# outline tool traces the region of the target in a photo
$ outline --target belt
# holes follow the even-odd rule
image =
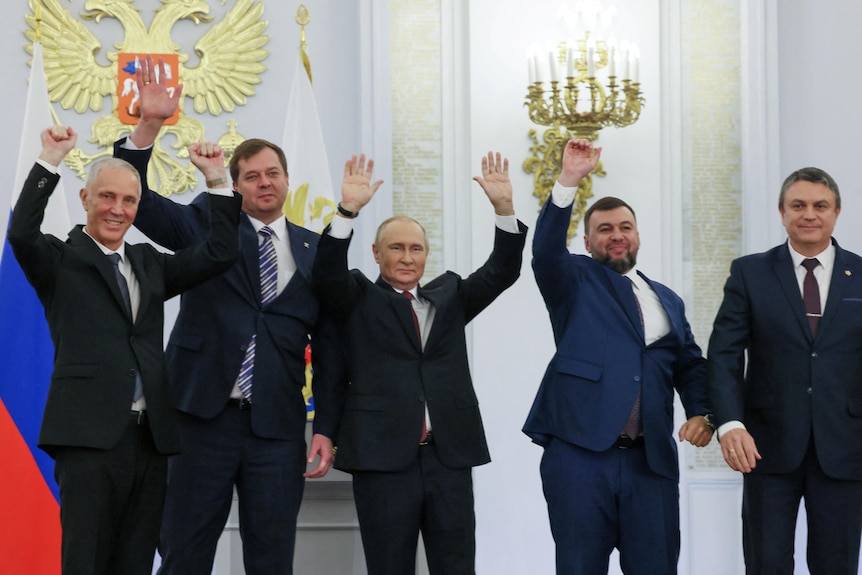
[[[419,443],[420,446],[431,445],[435,442],[434,441],[433,433],[429,431],[426,435],[425,439]]]
[[[635,438],[634,439],[626,435],[620,435],[617,439],[614,445],[615,448],[622,449],[638,448],[643,447],[644,443],[644,438],[642,435]]]
[[[136,425],[141,426],[147,425],[148,421],[146,410],[139,410],[141,411],[134,410],[130,410],[130,415],[135,421]]]
[[[245,398],[229,398],[227,405],[233,407],[237,408],[241,410],[250,410],[252,405],[251,401]]]

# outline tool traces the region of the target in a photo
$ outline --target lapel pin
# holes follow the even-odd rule
[[[309,244],[308,242],[304,242],[304,248],[309,248]]]
[[[845,270],[844,272],[847,277],[848,277],[852,276],[852,272],[849,270]]]

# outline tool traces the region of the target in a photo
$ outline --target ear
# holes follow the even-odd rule
[[[589,253],[591,253],[591,248],[588,235],[585,234],[583,239],[584,239],[585,250]]]
[[[376,263],[380,264],[380,260],[379,258],[380,256],[377,245],[373,243],[372,246],[372,250],[374,258]]]
[[[82,203],[82,207],[83,207],[86,212],[87,210],[87,206],[86,202],[87,192],[86,188],[81,188],[79,192],[79,196]]]

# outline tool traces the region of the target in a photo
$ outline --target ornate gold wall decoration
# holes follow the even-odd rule
[[[260,0],[237,0],[233,8],[218,22],[212,25],[194,47],[200,63],[192,68],[184,66],[190,56],[171,40],[171,30],[178,21],[191,20],[197,25],[213,23],[209,6],[204,0],[163,0],[148,28],[132,0],[87,0],[80,18],[98,23],[104,18],[116,19],[122,26],[126,37],[105,55],[111,64],[103,66],[94,57],[102,49],[101,42],[87,27],[56,0],[28,0],[32,13],[26,16],[28,27],[23,34],[32,43],[38,31],[41,38],[50,100],[79,113],[102,110],[104,98],[111,95],[112,106],[110,114],[95,121],[92,126],[90,142],[97,144],[103,150],[91,156],[78,147],[67,156],[67,164],[83,179],[86,166],[98,157],[111,154],[112,142],[134,128],[119,120],[118,68],[124,53],[177,54],[179,79],[184,85],[183,96],[192,98],[194,113],[216,115],[234,110],[235,105],[246,105],[247,97],[255,94],[254,85],[260,83],[265,67],[261,62],[269,55],[264,48],[270,37],[263,34],[268,23],[262,19],[263,5]],[[204,139],[205,129],[202,123],[184,113],[185,98],[181,98],[179,117],[175,124],[164,126],[154,146],[149,174],[151,187],[166,195],[195,189],[198,175],[192,166],[180,164],[161,142],[166,134],[174,137],[175,158],[187,158],[187,145]],[[24,47],[32,55],[32,44]]]

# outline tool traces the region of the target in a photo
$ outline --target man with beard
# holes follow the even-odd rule
[[[533,270],[549,312],[557,347],[524,427],[524,432],[545,449],[540,468],[556,550],[557,574],[576,575],[606,572],[612,549],[619,548],[622,571],[628,575],[676,574],[679,551],[678,468],[676,445],[673,436],[674,389],[679,392],[688,418],[677,437],[701,448],[709,442],[713,433],[707,401],[705,362],[689,328],[682,300],[667,287],[647,278],[635,268],[639,238],[634,210],[620,198],[599,198],[585,213],[585,247],[592,257],[570,254],[566,245],[573,200],[579,181],[594,169],[602,152],[585,140],[569,140],[564,150],[562,172],[537,221],[533,247]]]

